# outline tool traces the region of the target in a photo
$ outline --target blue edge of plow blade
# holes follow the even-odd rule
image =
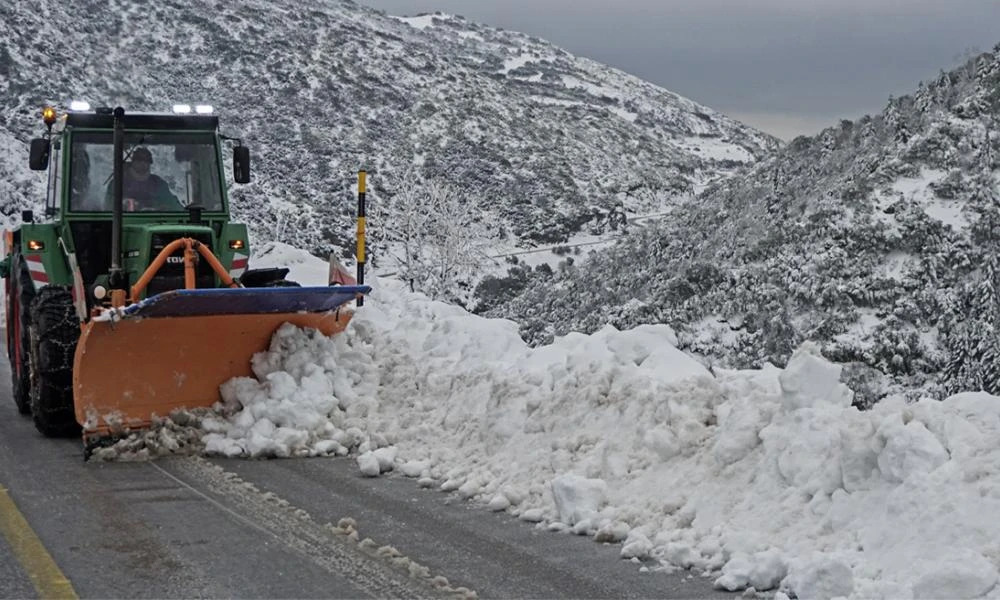
[[[372,287],[366,285],[345,286],[282,287],[264,288],[211,288],[167,291],[131,305],[121,310],[124,318],[147,318],[248,314],[265,314],[307,312],[312,313],[332,311],[353,300],[360,294],[368,294]]]

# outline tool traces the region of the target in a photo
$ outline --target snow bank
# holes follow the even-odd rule
[[[255,379],[235,379],[223,386],[224,407],[201,420],[203,452],[229,457],[356,455],[360,471],[371,477],[393,470],[549,528],[622,544],[622,556],[667,568],[692,568],[714,574],[718,588],[776,589],[803,597],[899,598],[999,598],[1000,510],[1000,399],[983,393],[958,394],[942,402],[927,400],[909,405],[892,398],[863,413],[851,407],[851,392],[839,382],[840,368],[824,360],[813,345],[801,346],[784,369],[710,372],[674,347],[676,338],[667,326],[646,326],[623,332],[610,327],[590,336],[571,334],[542,349],[525,347],[513,322],[477,318],[455,307],[431,301],[392,282],[382,280],[344,334],[330,339],[286,325],[275,335],[270,350],[254,358]]]

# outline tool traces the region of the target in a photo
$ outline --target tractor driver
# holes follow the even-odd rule
[[[148,148],[138,147],[133,152],[124,172],[123,185],[123,203],[125,211],[178,211],[184,210],[178,199],[171,191],[168,183],[160,177],[151,173],[152,155]],[[112,192],[109,187],[109,197]]]

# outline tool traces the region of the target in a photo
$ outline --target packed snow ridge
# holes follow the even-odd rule
[[[674,333],[662,324],[621,331],[608,327],[592,335],[571,334],[546,347],[527,348],[511,321],[484,319],[409,291],[396,282],[380,279],[344,334],[330,338],[286,324],[275,334],[269,350],[254,356],[254,378],[232,379],[221,388],[224,401],[211,415],[190,415],[148,434],[151,446],[171,452],[188,443],[208,455],[259,457],[353,455],[364,475],[375,476],[393,470],[544,527],[621,544],[621,557],[641,563],[640,569],[694,569],[714,576],[717,588],[773,590],[803,598],[1000,598],[1000,398],[976,392],[910,404],[890,397],[864,413],[851,406],[852,392],[839,382],[840,367],[823,359],[813,345],[801,346],[784,369],[711,372],[675,347]],[[270,254],[277,260],[293,258],[301,280],[325,275],[326,264],[288,251]],[[102,456],[125,458],[120,445]],[[180,439],[182,431],[201,439]]]

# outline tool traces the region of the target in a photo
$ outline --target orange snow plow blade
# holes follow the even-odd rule
[[[85,444],[90,444],[106,438],[149,426],[154,417],[167,417],[174,409],[209,407],[221,399],[219,387],[233,377],[252,376],[251,360],[255,352],[268,350],[273,333],[285,322],[316,329],[329,336],[345,329],[353,313],[339,307],[371,289],[363,285],[310,288],[179,290],[162,294],[120,310],[114,320],[93,320],[84,325],[74,359],[73,390],[76,420],[82,425]]]

